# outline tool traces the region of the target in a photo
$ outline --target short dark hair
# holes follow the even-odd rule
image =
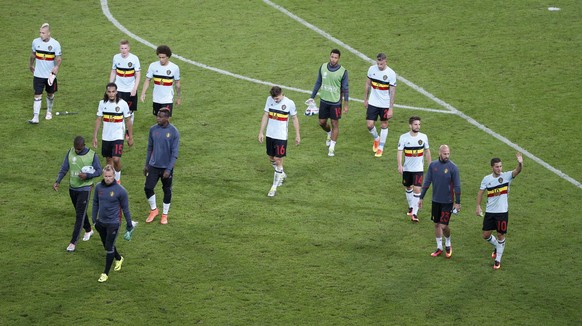
[[[341,57],[341,53],[339,49],[332,49],[330,53],[330,55],[335,53],[336,55],[337,53],[339,57]]]
[[[74,139],[74,147],[77,147],[77,145],[84,145],[85,143],[84,137],[80,136],[76,136]]]
[[[418,116],[411,116],[409,119],[409,124],[411,124],[415,121],[421,121],[421,118]]]
[[[270,94],[273,98],[278,96],[282,94],[282,89],[278,86],[273,86],[270,91]]]
[[[494,166],[496,163],[500,163],[501,161],[501,159],[496,157],[494,158],[492,158],[490,164],[492,166]]]
[[[387,58],[386,54],[384,53],[378,53],[376,57],[378,61],[379,60],[386,60]]]
[[[166,117],[169,117],[170,115],[170,109],[167,107],[163,107],[159,109],[158,114],[160,113],[164,113]]]
[[[172,56],[172,52],[169,46],[165,45],[161,45],[157,47],[156,51],[156,55],[163,54],[167,55],[168,59],[169,58]]]

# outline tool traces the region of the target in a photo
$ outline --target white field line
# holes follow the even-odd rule
[[[270,86],[276,85],[281,87],[284,89],[306,94],[311,95],[311,91],[283,85],[274,82],[264,81],[233,73],[228,71],[211,66],[188,59],[173,52],[172,56],[189,64],[224,75],[254,83]],[[103,13],[111,23],[125,34],[139,42],[153,49],[157,49],[157,46],[133,33],[123,26],[110,12],[108,4],[108,0],[100,0]],[[423,108],[396,104],[395,107],[422,111],[442,113],[451,113],[447,111],[439,109]],[[363,103],[363,100],[353,98],[349,99]]]
[[[401,76],[397,76],[399,80],[436,103],[447,109],[447,111],[435,109],[415,107],[395,104],[395,107],[439,113],[446,113],[458,115],[483,131],[513,148],[521,152],[528,157],[565,180],[566,180],[582,190],[582,184],[576,180],[545,162],[536,156],[488,128],[478,122],[432,94]],[[366,61],[372,63],[376,62],[360,52],[306,21],[290,12],[284,8],[268,0],[263,0],[263,2],[278,10],[329,40],[345,48],[352,53]],[[220,74],[247,81],[254,83],[270,86],[275,85],[281,86],[282,88],[311,95],[311,91],[283,85],[276,83],[255,79],[203,64],[183,57],[174,53],[173,56],[185,62],[201,68],[210,70]],[[109,9],[108,0],[100,0],[103,13],[111,23],[128,36],[149,47],[155,49],[155,45],[131,32],[127,29],[113,17]],[[351,98],[351,100],[363,102],[363,100]]]
[[[445,108],[451,113],[457,115],[483,131],[525,155],[534,161],[557,175],[563,179],[582,189],[582,183],[576,180],[559,170],[550,165],[544,161],[523,148],[512,142],[505,137],[495,132],[457,109],[451,105],[442,100],[415,84],[401,76],[398,76],[398,80],[420,93],[434,102]],[[375,61],[352,47],[294,14],[281,6],[274,3],[269,0],[263,0],[263,2],[288,16],[308,28],[319,34],[325,38],[337,44],[367,62],[374,63]]]

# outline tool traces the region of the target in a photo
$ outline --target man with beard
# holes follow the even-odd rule
[[[431,162],[428,168],[418,203],[418,208],[421,209],[423,205],[423,199],[432,182],[433,185],[432,198],[432,210],[431,217],[435,226],[435,234],[437,245],[437,249],[430,256],[437,257],[443,253],[442,240],[442,236],[445,235],[445,244],[446,258],[452,258],[451,233],[449,225],[451,213],[457,214],[461,208],[460,202],[461,186],[459,171],[456,165],[450,159],[450,150],[447,144],[439,147],[439,159]]]
[[[120,184],[121,170],[121,158],[123,150],[125,130],[127,126],[128,134],[128,145],[133,146],[133,135],[131,118],[131,114],[127,102],[120,98],[117,91],[117,87],[115,83],[109,83],[106,87],[106,92],[103,98],[99,103],[95,125],[93,139],[93,147],[97,149],[97,134],[103,122],[102,141],[102,156],[106,158],[107,165],[112,165],[115,170],[115,178]]]

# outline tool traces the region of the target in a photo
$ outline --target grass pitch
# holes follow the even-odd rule
[[[112,272],[106,284],[97,283],[105,255],[97,237],[80,243],[75,254],[65,252],[74,216],[64,181],[58,194],[50,188],[75,134],[91,138],[98,101],[102,96],[119,39],[128,37],[106,19],[98,2],[64,0],[31,13],[29,3],[0,4],[6,46],[13,61],[0,67],[4,103],[1,154],[0,210],[4,222],[0,232],[0,324],[151,324],[264,325],[517,324],[580,325],[580,207],[582,190],[526,157],[522,174],[512,183],[509,232],[502,270],[493,272],[489,245],[481,239],[481,218],[474,216],[475,196],[492,156],[502,157],[506,170],[515,167],[514,150],[455,115],[397,108],[383,158],[374,159],[361,102],[351,101],[349,113],[343,118],[335,159],[326,157],[325,138],[315,119],[301,116],[302,145],[289,147],[285,168],[289,178],[274,199],[266,198],[273,172],[256,137],[269,86],[230,77],[172,58],[182,69],[183,102],[172,121],[182,133],[169,226],[143,223],[149,209],[143,192],[143,168],[148,127],[153,124],[150,89],[146,103],[140,103],[135,130],[135,146],[124,153],[122,182],[129,192],[133,218],[141,222],[131,242],[117,241],[126,261],[121,272]],[[557,12],[547,11],[548,5],[537,1],[475,3],[471,2],[392,1],[381,5],[372,1],[311,2],[303,0],[280,0],[278,4],[371,58],[383,50],[395,72],[577,180],[582,181],[582,164],[574,151],[581,146],[578,113],[582,40],[581,5],[575,1],[562,1]],[[154,44],[168,44],[179,56],[251,78],[306,90],[312,89],[318,66],[327,60],[330,48],[342,49],[341,63],[350,71],[351,98],[362,99],[368,62],[260,1],[176,1],[168,6],[147,0],[138,2],[108,1],[111,12],[129,31]],[[435,158],[438,144],[448,143],[461,172],[463,212],[452,221],[454,256],[451,260],[429,257],[434,245],[433,226],[425,209],[417,226],[405,217],[406,204],[395,163],[397,137],[408,130],[407,118],[415,113],[421,116]],[[54,110],[80,112],[33,126],[26,124],[32,112],[32,77],[27,68],[30,43],[45,20],[52,24],[53,36],[62,43],[64,56]],[[401,82],[397,92],[397,104],[447,111],[443,107]],[[131,39],[132,52],[140,56],[143,72],[156,57],[152,48]],[[306,93],[285,90],[302,114]]]

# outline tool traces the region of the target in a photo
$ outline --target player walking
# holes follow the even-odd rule
[[[335,156],[335,147],[339,134],[339,121],[342,115],[342,107],[344,114],[348,112],[349,91],[348,76],[348,72],[344,67],[339,64],[341,53],[338,49],[332,49],[330,55],[329,63],[323,63],[318,72],[318,77],[314,86],[311,97],[306,101],[310,103],[320,91],[319,125],[327,133],[326,144],[328,147],[328,156],[332,157]],[[328,118],[331,122],[331,127],[328,123]]]
[[[117,85],[120,98],[127,102],[131,115],[132,126],[134,123],[135,113],[137,110],[137,90],[139,85],[141,74],[141,65],[138,57],[130,52],[129,40],[124,39],[120,41],[120,53],[114,55],[112,62],[112,68],[109,79],[109,82],[113,82]],[[129,137],[128,131],[126,131],[126,137]]]
[[[283,165],[283,161],[287,153],[288,125],[289,117],[293,118],[293,123],[296,135],[295,140],[296,145],[300,145],[300,130],[295,103],[284,95],[280,86],[273,86],[270,91],[270,96],[267,97],[258,137],[259,142],[262,143],[265,138],[263,133],[266,127],[266,152],[272,165],[275,169],[272,187],[268,193],[269,198],[275,196],[278,186],[282,185],[287,176],[284,171]]]
[[[388,133],[388,122],[392,117],[395,98],[397,80],[395,72],[387,66],[387,56],[383,53],[378,53],[376,61],[376,65],[371,66],[368,70],[365,88],[364,106],[367,110],[366,117],[368,130],[374,140],[373,147],[373,151],[376,157],[381,157]],[[381,125],[381,131],[379,136],[374,122],[380,117]]]
[[[118,233],[119,234],[121,210],[126,220],[126,230],[131,231],[134,227],[131,219],[131,215],[129,210],[128,195],[124,187],[115,182],[114,174],[114,170],[111,165],[107,165],[103,170],[103,181],[96,185],[93,201],[92,219],[96,229],[100,236],[103,245],[106,251],[106,262],[104,270],[97,281],[102,282],[106,282],[112,265],[115,259],[114,271],[121,270],[124,259],[118,252],[115,244]]]
[[[508,223],[508,194],[510,189],[510,185],[513,180],[522,170],[523,160],[522,154],[518,152],[516,155],[518,163],[517,167],[512,171],[502,172],[502,160],[494,157],[491,161],[492,174],[485,176],[482,181],[477,196],[477,200],[476,215],[482,216],[481,202],[484,193],[487,192],[487,203],[483,223],[483,238],[495,248],[491,256],[495,260],[493,268],[496,270],[501,268],[501,260],[505,246],[505,235],[507,231]],[[493,229],[497,231],[497,239],[492,233]]]
[[[449,226],[452,211],[459,212],[461,208],[460,200],[461,190],[461,185],[459,171],[456,165],[450,159],[450,150],[447,144],[439,147],[439,159],[431,162],[427,170],[418,204],[420,210],[423,206],[423,199],[432,182],[433,185],[432,196],[432,210],[431,217],[434,223],[437,248],[430,256],[437,257],[443,253],[442,240],[442,236],[445,235],[445,244],[446,258],[452,258],[451,232]]]
[[[409,120],[410,131],[401,135],[399,139],[397,157],[398,167],[398,171],[402,176],[402,183],[404,187],[408,204],[408,210],[407,214],[413,222],[418,222],[418,202],[420,197],[423,180],[424,163],[426,157],[426,162],[431,162],[431,156],[428,139],[427,135],[420,132],[421,118],[417,116],[411,116]],[[404,155],[404,165],[402,161]]]
[[[97,149],[97,135],[102,123],[103,124],[102,139],[102,156],[106,158],[108,165],[112,165],[115,169],[115,179],[120,183],[121,171],[121,157],[123,152],[124,138],[126,127],[128,131],[128,145],[133,146],[133,132],[131,120],[131,113],[127,104],[124,100],[119,97],[115,83],[109,83],[106,87],[106,91],[103,98],[99,103],[95,125],[93,139],[93,147]]]
[[[159,213],[156,202],[156,198],[154,189],[159,179],[162,181],[162,189],[164,194],[163,201],[163,210],[160,224],[168,224],[168,216],[172,195],[173,170],[178,157],[180,137],[179,131],[173,125],[169,123],[170,112],[168,108],[162,108],[158,111],[157,120],[157,124],[151,127],[149,133],[144,174],[146,178],[144,189],[151,210],[145,222],[150,224]]]
[[[150,80],[154,80],[153,97],[153,115],[157,116],[159,110],[164,107],[168,108],[170,113],[170,117],[172,116],[174,99],[174,89],[176,94],[176,104],[178,107],[181,103],[181,94],[180,71],[179,67],[174,63],[169,61],[172,55],[171,49],[165,45],[159,45],[156,50],[159,61],[151,63],[148,69],[141,93],[141,101],[144,102],[147,90],[149,88]]]
[[[62,61],[61,45],[58,41],[51,37],[50,24],[44,23],[40,28],[40,37],[32,41],[32,53],[30,57],[29,67],[34,76],[33,81],[34,95],[33,114],[33,118],[27,122],[34,124],[38,124],[41,107],[42,94],[45,89],[47,94],[46,100],[47,106],[46,120],[52,120],[52,111],[54,99],[54,94],[58,90],[56,77]]]

